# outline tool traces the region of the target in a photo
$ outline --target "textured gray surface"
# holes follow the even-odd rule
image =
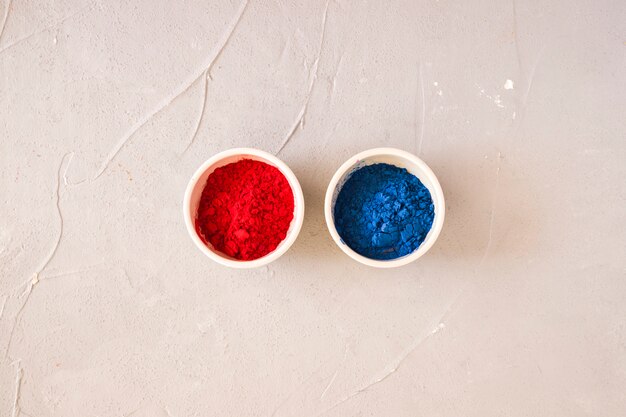
[[[626,160],[625,123],[626,14],[623,1],[537,1],[301,2],[273,1],[107,2],[2,0],[0,12],[0,416],[419,416],[623,416],[626,412]],[[289,252],[268,268],[252,271],[229,271],[203,257],[186,234],[181,211],[183,190],[195,168],[212,154],[239,145],[275,152],[294,169],[305,191],[307,213],[301,236]],[[414,265],[391,271],[372,270],[354,263],[335,247],[326,230],[322,212],[325,187],[337,167],[353,153],[376,146],[392,146],[418,153],[438,174],[449,204],[445,227],[435,247]]]

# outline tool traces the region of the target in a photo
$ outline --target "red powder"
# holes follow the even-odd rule
[[[216,169],[208,178],[200,200],[196,224],[196,231],[216,249],[234,258],[241,260],[253,260],[264,256],[273,251],[286,236],[294,211],[294,198],[292,190],[285,176],[276,168],[263,162],[245,159]]]

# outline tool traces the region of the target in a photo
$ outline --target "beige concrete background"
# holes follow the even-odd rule
[[[155,1],[1,0],[0,13],[0,417],[367,416],[626,416],[626,25],[626,8],[620,0],[524,1],[257,1]],[[303,230],[292,250],[270,267],[252,271],[232,271],[211,263],[194,247],[185,230],[181,209],[185,184],[198,165],[217,151],[240,146],[256,147],[276,154],[292,167],[304,187],[307,209]],[[336,168],[353,153],[376,146],[393,146],[419,154],[439,176],[448,202],[446,224],[437,245],[417,263],[392,271],[372,270],[356,264],[336,248],[326,230],[322,213],[324,189]]]

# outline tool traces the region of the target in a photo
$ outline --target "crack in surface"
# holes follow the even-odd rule
[[[129,274],[128,273],[126,268],[122,268],[123,273],[130,287],[134,290],[136,290],[136,286],[133,283]]]
[[[24,301],[20,307],[16,315],[10,332],[8,341],[4,356],[5,360],[7,358],[11,347],[16,328],[21,320],[22,314],[29,300],[34,287],[39,283],[39,276],[47,267],[56,254],[62,238],[64,226],[64,222],[60,207],[60,196],[61,172],[65,164],[65,173],[62,175],[65,176],[69,165],[65,163],[66,157],[72,153],[65,153],[61,159],[57,172],[57,178],[55,190],[55,197],[56,195],[55,205],[59,221],[59,232],[56,240],[46,259],[43,261],[42,265],[33,275],[33,277],[22,285],[27,285],[24,291],[18,298],[24,298]]]
[[[20,408],[19,403],[21,392],[22,379],[23,375],[23,370],[20,364],[20,360],[16,360],[13,364],[17,364],[16,376],[15,381],[15,390],[14,399],[12,407],[12,411],[11,416],[14,417],[18,417],[20,413]]]
[[[97,172],[91,181],[98,179],[106,170],[110,164],[134,135],[138,131],[152,119],[156,115],[173,103],[176,99],[188,91],[191,87],[202,75],[202,73],[190,82],[182,84],[176,89],[173,95],[164,101],[161,102],[159,106],[146,114],[127,131],[105,159]]]
[[[56,28],[61,25],[66,21],[88,9],[91,9],[96,3],[94,2],[84,7],[57,21],[53,24],[42,29],[34,32],[24,37],[20,38],[0,49],[0,54],[40,34]],[[1,32],[0,30],[0,41],[1,39]]]
[[[520,116],[520,121],[524,116],[528,98],[530,92],[534,81],[536,70],[538,66],[540,60],[543,55],[546,45],[544,44],[539,51],[536,59],[529,71],[526,81],[526,87],[523,94],[520,98],[520,106],[519,110]]]
[[[8,296],[4,296],[3,298],[2,307],[0,309],[0,319],[2,318],[2,314],[3,315],[7,300],[8,300]]]
[[[323,400],[327,392],[333,384],[339,372],[339,367],[334,373],[330,381],[327,385],[325,389],[323,391],[320,397],[320,400]]]
[[[98,270],[97,267],[105,264],[104,262],[100,263],[88,265],[83,268],[72,270],[61,271],[53,274],[47,274],[40,278],[40,281],[44,279],[48,280],[49,279],[58,278],[62,277],[91,271]]]
[[[355,396],[361,393],[363,391],[359,390],[345,397],[341,400],[330,407],[322,411],[314,416],[314,417],[318,417],[325,414],[339,406]]]
[[[288,37],[287,38],[283,45],[281,49],[281,52],[279,56],[278,61],[280,63],[282,63],[285,58],[287,51],[289,48],[291,44],[291,42],[292,36]]]
[[[329,361],[327,360],[320,365],[314,370],[310,376],[309,376],[302,382],[291,392],[287,396],[286,398],[277,405],[269,417],[275,417],[277,413],[290,399],[313,379]]]
[[[443,323],[445,328],[445,323],[449,316],[453,314],[458,308],[458,303],[461,299],[464,294],[466,294],[468,288],[471,284],[467,284],[459,293],[455,298],[452,303],[450,303],[448,307],[444,312],[440,320],[439,327],[434,330],[432,334],[436,333],[444,327],[441,326]]]
[[[296,119],[289,132],[283,141],[280,147],[276,153],[274,154],[276,154],[280,153],[291,139],[295,133],[297,129],[302,123],[306,109],[306,103],[301,109]]]
[[[299,125],[302,128],[304,124],[304,120],[312,94],[313,89],[316,83],[318,76],[319,61],[321,55],[325,37],[329,4],[331,0],[326,0],[322,21],[320,38],[317,55],[310,72],[309,86],[305,100],[291,128],[278,149],[274,154],[279,154],[285,147],[293,137]]]
[[[8,340],[4,355],[5,361],[8,357],[8,356],[12,343],[15,331],[21,319],[21,316],[27,304],[29,299],[33,288],[39,281],[36,274],[26,285],[25,291],[18,297],[21,298],[25,297],[24,301],[18,310],[13,322],[13,324],[10,331]]]
[[[518,21],[517,2],[516,0],[512,0],[513,27],[515,48],[520,78],[524,80],[526,87],[520,98],[519,96],[518,111],[514,115],[514,120],[519,112],[518,125],[523,120],[529,94],[534,80],[536,69],[545,49],[546,45],[543,44],[537,55],[538,56],[526,75],[525,70],[524,62],[522,59],[520,47],[520,39],[518,29]]]
[[[437,321],[438,325],[432,330],[425,335],[417,339],[410,345],[397,357],[393,361],[386,365],[384,369],[388,369],[384,375],[375,379],[366,385],[349,394],[328,408],[315,415],[315,417],[325,414],[354,397],[368,390],[372,387],[384,381],[397,371],[407,358],[434,335],[436,334],[445,327],[444,320],[456,309],[454,308],[461,297],[466,291],[465,291],[467,287],[461,291],[449,305]]]
[[[336,92],[337,75],[338,75],[341,69],[343,62],[344,55],[342,54],[340,57],[337,65],[331,80],[331,89],[330,93],[331,97],[331,103],[332,103],[334,99],[334,95]]]
[[[70,158],[68,161],[67,166],[63,174],[63,181],[65,186],[70,185],[70,184],[67,177],[67,172],[75,154],[76,153],[72,152],[70,154]]]
[[[499,188],[499,184],[501,165],[502,159],[501,152],[498,152],[498,159],[495,182],[494,191],[491,208],[489,226],[488,241],[484,251],[483,255],[479,264],[479,267],[482,266],[488,255],[491,246],[493,234],[493,228],[495,216],[495,208],[497,201],[497,196]]]
[[[126,414],[123,414],[123,417],[130,417],[135,414],[143,408],[141,407],[138,408]]]
[[[3,17],[2,22],[0,26],[0,45],[4,32],[5,27],[9,16],[10,11],[12,7],[12,0],[8,0],[6,6]]]
[[[325,389],[323,391],[320,397],[320,400],[324,400],[323,399],[328,391],[335,381],[337,376],[338,375],[340,370],[344,365],[347,358],[348,349],[348,345],[346,345],[344,353],[344,356],[341,362],[335,371],[330,381],[327,385]]]
[[[202,105],[198,120],[197,121],[195,129],[190,141],[185,148],[181,154],[185,154],[187,151],[194,143],[202,123],[204,116],[206,105],[208,93],[208,86],[209,70],[207,69],[204,73],[204,96],[202,101]]]
[[[65,165],[65,169],[63,175],[64,180],[67,174],[67,170],[69,166],[69,162],[65,164],[65,160],[68,155],[74,156],[72,153],[66,153],[62,158],[58,168],[57,175],[55,194],[56,198],[55,203],[59,224],[59,232],[55,243],[52,249],[49,253],[48,256],[41,267],[40,267],[36,273],[37,276],[44,271],[56,254],[62,238],[64,227],[64,221],[61,210],[60,205],[60,201],[61,171],[64,165]],[[71,162],[71,156],[70,159]]]
[[[210,71],[214,63],[219,57],[229,41],[238,25],[248,5],[249,0],[244,0],[241,4],[237,14],[222,37],[217,49],[207,58],[200,72],[192,74],[181,84],[176,88],[170,96],[163,100],[152,110],[145,115],[125,133],[102,163],[96,174],[92,180],[95,180],[103,174],[113,160],[120,152],[134,135],[138,131],[152,119],[156,115],[168,107],[179,97],[185,93],[206,73],[208,74],[211,79]]]
[[[212,79],[211,70],[213,66],[216,61],[221,55],[226,46],[230,40],[237,26],[240,22],[247,7],[250,0],[244,0],[240,5],[238,12],[237,17],[231,24],[229,28],[222,37],[220,44],[221,45],[214,56],[209,63],[206,68],[209,79],[213,80]]]
[[[65,186],[71,187],[82,184],[83,183],[89,180],[88,179],[88,178],[83,179],[77,182],[72,182],[68,179],[67,174],[67,172],[73,160],[75,154],[76,153],[72,151],[70,154],[70,158],[67,163],[67,167],[64,172],[63,177],[63,181]]]

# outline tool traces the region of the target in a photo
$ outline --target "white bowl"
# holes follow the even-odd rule
[[[334,241],[348,256],[361,263],[369,266],[381,268],[389,268],[403,266],[418,259],[432,247],[440,233],[443,226],[445,214],[445,203],[442,189],[434,173],[423,161],[416,156],[408,152],[392,148],[376,148],[365,151],[353,156],[340,167],[332,178],[328,187],[325,198],[325,217],[328,229]],[[431,228],[421,245],[413,252],[405,256],[389,260],[378,260],[369,258],[359,254],[353,250],[342,240],[337,231],[334,220],[334,207],[338,194],[351,173],[357,169],[374,163],[385,163],[406,169],[410,173],[414,175],[427,187],[430,192],[434,207],[434,220]]]
[[[216,262],[232,268],[255,268],[271,263],[285,253],[294,242],[299,234],[304,219],[304,199],[301,187],[295,175],[286,164],[274,156],[266,152],[250,148],[235,148],[217,154],[209,159],[200,166],[189,181],[184,197],[183,212],[187,229],[196,246],[207,256]],[[279,244],[275,250],[260,258],[252,260],[239,260],[231,257],[213,248],[211,244],[203,240],[196,231],[195,222],[200,199],[208,177],[215,169],[228,164],[236,162],[243,159],[249,159],[264,162],[279,169],[288,181],[294,196],[294,215],[284,240]]]

